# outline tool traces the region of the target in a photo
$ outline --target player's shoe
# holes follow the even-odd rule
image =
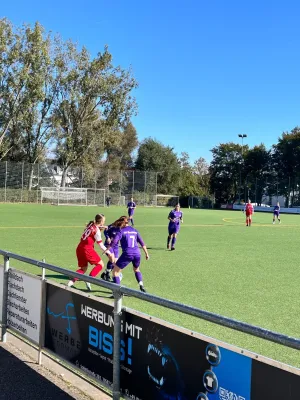
[[[106,271],[101,274],[101,279],[105,280],[106,281],[110,282],[111,280],[109,272],[106,272]]]
[[[140,290],[145,293],[147,293],[146,290],[143,285],[140,285]]]
[[[68,287],[72,287],[74,285],[74,281],[72,280],[70,280],[67,285]]]
[[[275,221],[273,221],[273,224],[275,224]]]
[[[175,247],[173,247],[172,246],[171,251],[175,251]]]
[[[88,282],[84,282],[86,283],[86,287],[88,291],[91,291],[91,284]]]

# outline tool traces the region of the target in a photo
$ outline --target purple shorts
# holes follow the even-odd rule
[[[274,213],[274,217],[275,216],[279,217],[279,213],[280,215],[279,211],[274,211],[273,215]]]
[[[114,254],[115,258],[118,258],[119,256],[119,246],[114,246],[116,247],[111,247],[109,250],[110,252]],[[106,247],[110,245],[107,242],[106,241],[104,244]]]
[[[178,233],[180,229],[180,225],[173,224],[169,224],[168,229],[169,235],[175,234],[179,234]]]
[[[138,268],[140,264],[141,258],[140,254],[133,254],[131,255],[123,253],[122,254],[118,259],[116,263],[116,264],[120,269],[124,269],[129,263],[133,263],[133,267]]]
[[[128,209],[128,216],[131,217],[134,213],[134,209]]]

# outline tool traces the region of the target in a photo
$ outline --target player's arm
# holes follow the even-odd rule
[[[95,239],[100,248],[103,252],[103,254],[106,254],[110,261],[113,262],[114,262],[114,256],[109,250],[103,243],[101,236],[100,231],[98,230],[95,235]]]
[[[181,213],[181,215],[180,220],[182,224],[183,222],[183,213]]]
[[[141,246],[145,254],[146,260],[149,260],[150,256],[149,255],[148,250],[142,238],[138,232],[137,237],[137,241]]]
[[[175,222],[174,218],[173,220],[174,217],[172,212],[170,212],[168,218],[168,220],[172,221],[170,222]]]

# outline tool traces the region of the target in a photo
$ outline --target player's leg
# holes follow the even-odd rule
[[[249,215],[250,214],[246,213],[246,226],[249,226]]]
[[[172,237],[171,247],[171,251],[174,251],[175,249],[175,245],[177,238],[177,236],[178,232],[177,232],[173,234]]]
[[[106,269],[101,275],[102,280],[111,281],[111,275],[114,265],[111,261],[108,261],[107,264]],[[111,248],[110,251],[114,252],[115,262],[118,260],[119,254],[119,248],[117,247],[113,248]]]
[[[95,277],[100,273],[104,266],[104,264],[99,255],[94,249],[90,249],[89,254],[88,262],[92,265],[94,266],[89,275],[89,276],[94,277]],[[89,291],[91,290],[91,284],[87,282],[86,281],[86,286]]]
[[[252,216],[250,213],[249,218],[249,228],[251,226],[252,220]]]
[[[76,254],[78,262],[78,265],[79,269],[75,271],[80,274],[85,274],[86,270],[87,272],[88,262],[85,252],[82,250],[77,248],[76,250]],[[73,286],[76,281],[79,280],[78,278],[74,278],[70,280],[67,285],[69,287]]]
[[[118,259],[114,266],[112,273],[113,277],[113,282],[117,284],[120,284],[122,277],[121,271],[131,262],[131,259],[123,253],[122,254]]]
[[[175,232],[174,227],[169,225],[168,230],[167,246],[168,251],[169,250],[171,249],[170,244],[172,238],[174,233]]]
[[[276,214],[277,213],[273,213],[273,224],[275,224]]]
[[[142,274],[139,268],[141,259],[140,255],[136,255],[133,260],[132,262],[133,264],[133,270],[135,274],[135,277],[139,286],[141,291],[143,292],[147,292],[146,291],[144,287]]]
[[[279,223],[280,225],[281,221],[280,215],[278,212],[277,217]]]

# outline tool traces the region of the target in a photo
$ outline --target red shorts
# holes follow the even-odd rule
[[[78,267],[80,268],[87,267],[88,263],[92,265],[96,265],[100,263],[101,259],[98,253],[91,247],[84,247],[78,246],[76,250],[76,253],[78,261]]]
[[[252,215],[252,213],[250,212],[246,212],[246,217],[251,217]]]

